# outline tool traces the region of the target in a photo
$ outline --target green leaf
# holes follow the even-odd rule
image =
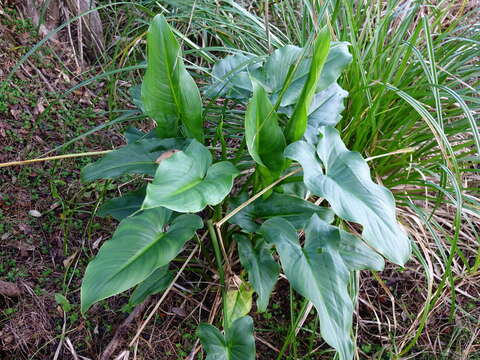
[[[288,67],[295,63],[302,54],[303,49],[290,45],[275,51],[269,58],[266,63],[274,59],[265,73],[266,81],[268,85],[272,86],[272,102],[276,101],[286,79]],[[348,50],[348,43],[344,42],[332,42],[327,59],[323,66],[316,88],[316,93],[321,92],[336,82],[344,68],[351,62],[352,57]],[[300,63],[290,85],[284,94],[281,100],[279,111],[284,112],[284,109],[289,108],[296,104],[301,94],[310,73],[311,59],[306,56]],[[280,78],[272,84],[269,80],[278,76],[282,74]],[[275,56],[276,51],[285,53]],[[288,52],[283,50],[288,48]],[[267,65],[264,66],[266,71]]]
[[[286,144],[283,132],[279,125],[278,116],[268,98],[266,91],[258,81],[252,78],[253,88],[253,95],[247,107],[245,118],[245,131],[246,143],[250,154],[257,163],[274,173],[280,174],[285,164],[285,160],[283,154]]]
[[[196,231],[203,226],[201,218],[192,214],[178,216],[169,224],[168,231],[164,230],[171,216],[171,211],[164,208],[158,208],[145,211],[137,216],[126,218],[120,223],[111,240],[104,243],[94,260],[89,263],[86,270],[81,289],[81,310],[84,314],[93,303],[120,293],[138,284],[146,279],[158,268],[166,265],[180,253],[186,241],[190,239]]]
[[[226,295],[226,309],[224,309],[225,314],[225,318],[227,321],[224,328],[230,328],[230,327],[234,321],[246,315],[250,312],[252,305],[252,300],[253,290],[248,283],[242,282],[237,290],[229,290]]]
[[[257,59],[253,55],[235,54],[234,55],[230,55],[220,60],[213,66],[212,73],[213,83],[206,89],[205,94],[206,96],[211,98],[221,96],[227,96],[230,98],[245,99],[249,97],[252,92],[252,84],[249,75],[249,73],[260,66],[257,61],[252,64],[252,59]]]
[[[146,186],[142,186],[142,187],[135,191],[129,192],[124,195],[120,197],[111,199],[105,202],[99,209],[97,215],[103,217],[109,215],[116,219],[120,221],[129,216],[140,209],[146,194]]]
[[[344,98],[348,97],[348,93],[344,90],[335,82],[326,89],[321,91],[314,96],[308,115],[308,120],[307,129],[304,137],[310,143],[315,144],[318,142],[319,128],[322,126],[335,126],[341,119],[341,113],[345,107],[343,103]]]
[[[341,244],[340,242],[339,252],[349,270],[362,270],[367,269],[377,271],[382,271],[384,267],[384,258],[366,245],[360,238],[342,230],[339,230],[341,238]]]
[[[185,147],[185,140],[181,139],[168,139],[148,138],[136,141],[111,152],[107,154],[101,159],[84,167],[81,172],[81,178],[82,182],[90,182],[99,179],[113,179],[126,174],[143,174],[153,176],[156,170],[158,165],[156,161],[159,156],[165,152],[172,149],[181,149]]]
[[[314,46],[313,57],[311,61],[309,73],[301,94],[297,101],[293,114],[289,120],[286,130],[286,137],[289,142],[293,142],[301,139],[303,136],[307,127],[309,109],[315,94],[322,70],[330,49],[330,35],[328,29],[324,28],[318,35]]]
[[[255,360],[255,340],[253,334],[253,321],[251,317],[245,316],[235,321],[230,327],[225,330],[225,334],[223,334],[216,328],[209,324],[201,323],[197,331],[197,334],[207,354],[206,360]]]
[[[130,87],[129,92],[130,97],[133,104],[144,113],[145,113],[145,111],[141,97],[141,85],[137,85]]]
[[[202,102],[198,88],[193,79],[186,69],[182,57],[182,53],[179,45],[165,18],[161,15],[156,15],[150,26],[147,37],[147,70],[144,77],[141,90],[141,98],[145,113],[156,121],[159,135],[164,138],[178,136],[179,120],[183,125],[184,134],[188,137],[192,137],[203,143]]]
[[[239,225],[242,229],[248,232],[257,232],[263,222],[268,219],[273,217],[280,216],[286,219],[297,229],[303,229],[306,223],[312,214],[316,213],[324,220],[330,223],[333,221],[334,215],[333,211],[328,208],[318,206],[308,201],[293,196],[282,194],[274,193],[266,199],[259,198],[247,206],[235,215],[229,220],[230,223]],[[242,194],[232,203],[236,207],[248,200],[247,194]]]
[[[260,313],[266,311],[268,305],[269,299],[279,275],[280,268],[274,259],[271,253],[270,248],[263,240],[258,239],[254,248],[251,242],[245,234],[234,234],[234,239],[237,243],[241,263],[248,273],[248,277],[249,281],[253,286],[258,296],[257,301],[257,308]]]
[[[172,273],[168,269],[168,265],[161,267],[157,269],[145,280],[138,285],[133,292],[129,300],[129,304],[132,306],[142,303],[148,296],[156,294],[161,292],[168,288],[172,281],[174,277]]]
[[[303,296],[312,302],[318,312],[322,337],[327,343],[336,349],[341,360],[349,360],[353,358],[354,348],[350,333],[352,327],[353,303],[348,293],[349,271],[339,251],[341,239],[339,229],[329,225],[313,215],[305,230],[305,246],[301,248],[295,228],[284,219],[280,218],[273,218],[263,224],[262,231],[266,241],[275,245],[280,257],[283,270],[293,288]]]
[[[290,44],[276,50],[263,61],[264,56],[259,56],[256,61],[249,57],[248,63],[254,63],[255,69],[251,65],[242,69],[239,55],[228,56],[218,63],[220,68],[226,68],[231,72],[234,67],[235,79],[242,80],[221,83],[230,91],[222,91],[221,96],[243,99],[250,97],[252,92],[251,77],[260,81],[271,96],[270,101],[275,104],[284,85],[290,70],[298,63],[290,85],[286,90],[281,100],[279,111],[284,113],[286,108],[290,108],[297,103],[308,77],[311,65],[311,57],[307,53],[303,60],[299,58],[304,55],[304,49]],[[336,82],[344,68],[351,62],[352,57],[348,50],[348,42],[331,42],[330,50],[317,84],[316,93],[323,91]],[[222,85],[215,81],[211,87]],[[264,66],[257,65],[264,61]],[[223,65],[223,60],[227,61]]]
[[[123,135],[126,140],[127,144],[130,144],[135,142],[141,140],[145,139],[158,138],[157,134],[156,133],[155,128],[146,133],[132,126],[129,126],[125,131]]]
[[[304,49],[293,45],[288,45],[275,50],[267,59],[264,66],[259,71],[253,75],[258,77],[266,86],[270,93],[272,93],[272,102],[276,102],[278,98],[279,93],[282,89],[290,73],[295,66],[297,66],[296,70],[293,76],[291,84],[294,84],[303,78],[308,73],[309,67],[309,62],[307,58],[300,59],[304,52]],[[289,92],[293,87],[289,87],[281,101],[289,97]],[[295,95],[298,99],[299,92]]]
[[[232,188],[234,179],[240,172],[228,161],[219,162],[212,165],[212,157],[208,149],[197,141],[193,139],[186,150],[177,152],[170,157],[161,161],[156,172],[153,182],[147,186],[147,194],[142,207],[143,209],[163,207],[179,212],[198,212],[202,210],[208,205],[218,205],[228,194]]]
[[[67,298],[63,295],[59,293],[57,293],[54,295],[55,301],[56,301],[58,305],[60,305],[65,313],[71,312],[72,306]]]
[[[323,91],[338,80],[343,70],[350,64],[352,60],[352,56],[348,50],[349,42],[331,42],[331,46],[328,55],[328,57],[323,67],[317,87],[317,92]]]
[[[299,141],[288,146],[285,153],[287,157],[297,161],[301,164],[304,170],[304,181],[309,190],[314,194],[324,198],[330,203],[334,212],[343,219],[361,224],[363,228],[362,238],[372,247],[393,262],[402,265],[409,259],[411,251],[410,242],[407,236],[402,230],[396,220],[396,212],[394,198],[390,191],[384,187],[373,182],[370,176],[370,171],[367,164],[360,154],[347,150],[337,130],[331,127],[320,127],[321,136],[316,149],[305,141]],[[322,164],[326,171],[322,169]]]
[[[129,126],[125,131],[123,135],[126,140],[128,144],[133,143],[138,140],[141,140],[146,134],[140,130],[132,126]]]

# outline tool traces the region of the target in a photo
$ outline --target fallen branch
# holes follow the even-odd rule
[[[24,165],[32,163],[39,162],[55,160],[70,158],[90,156],[94,156],[106,154],[112,151],[113,150],[103,150],[105,151],[84,152],[86,153],[68,154],[49,157],[33,159],[18,161],[9,162],[5,163],[0,163],[0,168],[3,167],[15,166],[20,165]]]
[[[151,311],[146,319],[137,331],[135,335],[129,344],[129,347],[132,347],[138,339],[144,329],[156,312],[162,303],[169,293],[173,286],[180,276],[196,252],[199,248],[199,245],[196,245],[194,249],[192,250],[190,254],[169,286],[165,291],[162,296]],[[204,238],[208,233],[206,232],[202,238],[201,238],[200,242],[202,242]]]
[[[110,360],[112,357],[115,351],[121,343],[124,335],[128,327],[135,319],[141,315],[150,301],[150,296],[147,300],[136,306],[130,315],[120,324],[115,333],[113,337],[103,352],[100,359],[103,360]]]

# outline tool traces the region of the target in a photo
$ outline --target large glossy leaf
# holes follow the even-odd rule
[[[224,310],[224,317],[227,321],[224,321],[224,328],[230,328],[234,321],[240,318],[246,316],[250,312],[252,305],[252,300],[253,290],[249,284],[243,281],[238,288],[239,289],[229,290],[226,295],[226,307]]]
[[[172,273],[168,269],[168,265],[156,269],[147,279],[146,279],[137,286],[130,297],[129,302],[130,305],[134,306],[143,302],[148,296],[157,294],[165,290],[171,283],[174,277]]]
[[[384,258],[365,244],[360,238],[342,230],[339,230],[341,241],[339,251],[347,267],[351,270],[362,270],[367,269],[377,271],[382,271],[384,267]]]
[[[146,133],[132,126],[129,126],[125,131],[123,135],[125,138],[127,142],[127,144],[130,144],[140,140],[145,139],[158,138],[155,128]]]
[[[116,178],[125,174],[143,174],[152,176],[154,175],[158,165],[156,161],[159,156],[165,152],[172,149],[182,149],[185,145],[185,140],[176,138],[170,139],[148,138],[136,141],[113,151],[107,154],[101,159],[84,167],[81,172],[81,180],[84,182],[90,182],[99,179],[111,179]]]
[[[256,57],[252,55],[234,54],[223,58],[214,65],[212,70],[213,84],[206,89],[205,94],[208,97],[227,96],[231,98],[245,99],[249,97],[252,92],[252,85],[249,73],[259,67],[258,61],[255,61]]]
[[[330,48],[327,59],[320,74],[315,93],[318,93],[324,90],[332,84],[336,82],[344,68],[351,62],[352,57],[348,50],[348,43],[344,42],[332,42]],[[290,107],[296,104],[301,94],[309,75],[311,59],[307,56],[298,66],[292,82],[283,96],[280,105],[280,111],[284,112],[282,109]],[[285,74],[285,64],[282,58],[286,58],[288,64],[292,62],[290,57],[283,56],[274,57],[272,53],[271,58],[277,60],[272,62],[268,72],[276,74]],[[302,56],[301,48],[288,46],[291,56]],[[272,89],[273,97],[272,101],[276,101],[278,92],[280,92],[284,82],[281,82],[281,86]],[[285,81],[286,76],[282,79]],[[275,82],[280,84],[280,81]]]
[[[260,313],[266,311],[268,305],[269,299],[279,275],[280,268],[274,259],[270,250],[270,246],[265,243],[262,239],[258,239],[254,247],[248,237],[243,234],[235,234],[234,239],[237,243],[241,263],[248,273],[248,278],[258,296],[257,301],[257,309]]]
[[[216,328],[209,324],[200,324],[198,329],[197,334],[207,354],[206,360],[255,360],[255,340],[253,334],[253,321],[251,317],[245,316],[235,321],[229,328],[225,329],[225,334],[223,334]]]
[[[310,108],[309,117],[309,125],[317,129],[321,126],[335,126],[341,118],[341,113],[344,109],[344,105],[343,102],[344,98],[348,96],[348,92],[344,90],[335,82],[327,88],[317,93],[314,98]]]
[[[212,156],[207,148],[193,139],[189,146],[183,151],[177,152],[170,157],[161,161],[156,172],[154,180],[147,187],[147,195],[141,208],[145,209],[159,207],[164,207],[179,212],[199,212],[208,205],[218,205],[228,194],[232,188],[234,179],[240,172],[228,161],[219,162],[212,165]]]
[[[123,134],[123,135],[126,140],[128,144],[132,143],[138,140],[141,140],[146,134],[140,130],[132,126],[131,126],[127,128]]]
[[[358,223],[363,226],[362,238],[371,246],[390,260],[402,266],[410,257],[410,241],[397,222],[394,198],[390,191],[384,187],[373,182],[370,176],[370,171],[367,164],[360,154],[347,150],[337,130],[331,127],[321,127],[319,131],[321,135],[316,149],[305,141],[299,141],[288,146],[285,153],[287,157],[297,161],[301,164],[304,170],[304,181],[309,190],[314,194],[325,198],[331,205],[336,214],[346,220]]]
[[[315,95],[322,70],[330,49],[330,35],[328,29],[324,28],[318,35],[315,41],[312,58],[310,64],[310,68],[302,91],[297,101],[292,115],[289,120],[286,130],[286,137],[289,142],[293,142],[301,139],[303,136],[307,127],[307,123],[310,106]]]
[[[202,103],[199,91],[193,79],[186,69],[183,62],[181,49],[165,18],[161,15],[156,15],[152,22],[147,35],[147,70],[144,77],[141,90],[141,99],[145,113],[156,121],[159,135],[165,138],[178,136],[179,120],[183,125],[185,136],[194,138],[203,143]]]
[[[245,118],[245,136],[248,149],[250,154],[255,161],[260,165],[275,173],[280,173],[283,169],[285,162],[283,152],[286,146],[285,138],[279,124],[278,116],[268,98],[266,91],[258,81],[252,79],[253,85],[253,95],[247,107]]]
[[[141,188],[135,191],[130,192],[120,197],[111,199],[105,202],[99,209],[97,215],[103,217],[109,215],[116,219],[120,221],[129,216],[140,209],[146,194],[146,186],[142,186]]]
[[[318,143],[319,129],[322,126],[335,126],[341,119],[341,113],[345,107],[343,101],[349,94],[344,90],[335,82],[327,88],[315,94],[309,110],[307,129],[304,136],[305,139],[312,144]]]
[[[297,197],[303,199],[310,194],[309,193],[309,192],[305,185],[302,180],[302,182],[295,182],[283,184],[279,186],[279,189],[286,195]]]
[[[295,105],[305,85],[309,73],[311,58],[308,54],[304,54],[304,49],[292,45],[288,45],[274,51],[271,55],[266,58],[263,66],[253,69],[249,67],[234,73],[242,80],[237,87],[236,82],[228,82],[229,92],[222,92],[221,96],[227,96],[246,99],[251,96],[252,90],[252,86],[247,80],[249,76],[254,78],[260,81],[266,89],[272,103],[276,102],[280,92],[284,85],[290,70],[296,67],[296,71],[293,75],[291,84],[286,90],[282,98],[279,111],[284,112],[290,107],[290,115],[293,111],[293,105]],[[327,59],[321,72],[316,91],[318,93],[335,83],[343,70],[351,61],[352,57],[348,50],[348,43],[344,42],[332,42],[330,48]],[[231,56],[225,58],[230,63],[234,64],[235,62]],[[215,78],[212,87],[221,86]],[[263,61],[259,56],[256,65]],[[316,110],[311,108],[310,113]],[[250,89],[249,93],[246,89]]]
[[[259,78],[265,85],[272,97],[273,102],[277,101],[279,93],[282,89],[291,71],[295,70],[290,83],[295,83],[304,77],[308,73],[309,63],[306,57],[302,58],[304,54],[304,49],[293,45],[285,45],[287,46],[275,50],[266,60],[264,66],[255,73],[254,76]],[[288,97],[289,91],[287,88],[285,96]]]
[[[247,99],[251,97],[253,92],[252,77],[261,82],[269,94],[274,94],[282,88],[290,69],[297,61],[304,49],[291,45],[276,49],[265,61],[263,56],[257,56],[238,54],[228,56],[218,61],[214,66],[212,70],[212,84],[206,89],[206,95],[212,97],[216,95],[230,98],[243,99]],[[308,64],[299,63],[306,69],[299,71],[303,76],[308,68]],[[282,66],[278,66],[281,62]]]
[[[273,217],[280,216],[286,219],[297,229],[303,229],[306,223],[312,214],[316,213],[324,220],[330,223],[333,221],[334,215],[333,211],[328,208],[318,206],[308,201],[293,196],[282,194],[274,193],[266,199],[259,198],[244,208],[230,219],[229,222],[238,225],[247,232],[257,232],[263,222],[268,219]],[[241,194],[233,203],[235,207],[248,200],[247,194]]]
[[[136,216],[125,219],[120,223],[111,240],[103,244],[94,260],[89,263],[86,270],[81,289],[81,310],[84,314],[93,303],[124,291],[138,284],[146,279],[158,268],[166,265],[175,258],[182,249],[185,242],[191,238],[197,230],[203,226],[201,218],[196,215],[187,214],[177,217],[170,223],[167,232],[164,228],[169,222],[172,212],[164,208],[158,208],[145,211]]]
[[[317,85],[317,92],[321,91],[325,89],[338,80],[343,70],[349,65],[352,60],[352,56],[349,52],[348,48],[349,44],[348,42],[331,42],[331,47],[329,52],[328,57],[324,65],[319,81]]]
[[[293,288],[303,296],[312,302],[316,309],[320,318],[320,327],[322,336],[326,342],[337,350],[341,360],[349,360],[353,358],[354,347],[350,335],[352,325],[353,303],[348,293],[349,271],[339,251],[341,238],[338,228],[329,225],[313,215],[305,231],[305,244],[302,249],[294,227],[282,218],[269,219],[261,228],[266,241],[275,244],[276,248],[279,253],[283,270]]]

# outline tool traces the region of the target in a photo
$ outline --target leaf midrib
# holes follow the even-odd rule
[[[144,247],[132,257],[128,260],[129,261],[117,270],[113,275],[108,278],[107,279],[104,283],[108,283],[117,276],[141,257],[149,250],[154,246],[162,239],[165,237],[166,233],[161,232],[151,243]]]
[[[130,162],[119,165],[109,166],[111,167],[105,167],[102,171],[120,168],[123,168],[127,166],[142,165],[149,165],[156,164],[156,162],[151,160],[149,161],[144,161]]]
[[[177,116],[181,116],[179,99],[177,97],[178,94],[176,94],[173,76],[177,72],[174,70],[180,71],[180,68],[176,68],[176,65],[170,64],[168,56],[164,56],[167,67],[167,77],[169,82],[170,88],[175,105],[175,109],[177,114]],[[178,56],[181,50],[172,33],[173,39],[177,48],[175,52],[176,52],[175,62],[179,61],[178,60]],[[166,41],[162,41],[162,46],[164,49],[164,53],[168,54]],[[169,70],[171,66],[171,72]],[[170,32],[170,29],[167,30]]]
[[[361,203],[365,205],[369,212],[375,214],[373,215],[389,228],[390,226],[390,221],[386,221],[382,216],[371,208],[365,201],[355,194],[355,192],[349,190],[349,188],[343,186],[335,180],[335,178],[329,175],[328,167],[326,167],[326,173],[321,175],[326,177],[332,181],[341,189],[349,194],[353,195],[353,197],[361,201]],[[345,152],[341,152],[343,153],[337,156],[337,161],[340,160],[343,165],[354,175],[353,177],[357,180],[363,190],[369,193],[371,193],[370,189],[365,186],[362,182],[358,180],[358,176],[356,174],[350,166],[344,159]],[[375,183],[369,178],[372,184],[382,186]]]
[[[332,324],[339,325],[334,319],[331,315],[331,311],[327,311],[328,307],[326,306],[327,302],[324,297],[324,293],[320,290],[321,286],[317,285],[322,281],[317,277],[315,271],[314,273],[312,265],[316,265],[311,261],[306,249],[299,246],[307,264],[311,275],[313,279],[315,279],[314,283],[317,290],[317,293],[324,308],[323,310],[328,314]],[[332,291],[333,296],[335,299],[335,304],[342,303],[338,299],[342,300],[342,298],[338,296],[338,292]],[[336,332],[334,332],[335,337],[337,340],[337,344],[344,344],[344,339],[338,336]],[[327,272],[327,276],[329,280],[328,283],[335,283],[331,278],[330,272]],[[325,252],[329,253],[329,256],[333,258],[333,253],[331,249],[329,249]],[[339,260],[343,262],[343,258]],[[334,266],[334,270],[336,270],[336,266]],[[317,310],[320,312],[320,309]],[[343,322],[340,323],[343,324]]]
[[[177,190],[170,195],[175,196],[187,191],[195,187],[199,184],[205,179],[202,178],[198,178],[193,181]]]

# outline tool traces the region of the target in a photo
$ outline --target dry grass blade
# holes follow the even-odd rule
[[[42,158],[25,160],[9,162],[5,163],[0,163],[0,168],[5,167],[25,165],[38,162],[43,162],[47,161],[60,160],[64,159],[81,157],[96,156],[106,154],[112,151],[110,150],[106,150],[102,151],[96,151],[81,153],[73,154],[69,154],[54,156]]]
[[[111,359],[117,348],[120,344],[125,331],[132,322],[141,315],[149,303],[151,298],[148,297],[145,301],[135,307],[135,308],[129,315],[120,325],[117,329],[112,339],[106,347],[101,356],[100,360],[107,360]]]
[[[188,257],[185,261],[175,277],[169,286],[165,291],[162,296],[158,301],[138,330],[133,338],[129,343],[129,347],[132,347],[138,339],[144,329],[156,312],[165,299],[168,295],[174,284],[178,279],[184,270],[199,248],[199,245],[196,245],[194,249],[193,249]],[[208,233],[204,233],[200,241],[201,243]]]
[[[264,194],[277,185],[287,178],[300,172],[303,169],[299,168],[292,171],[281,177],[277,180],[250,198],[245,202],[240,205],[225,216],[219,221],[215,225],[219,228],[232,217],[239,212],[244,208]]]

